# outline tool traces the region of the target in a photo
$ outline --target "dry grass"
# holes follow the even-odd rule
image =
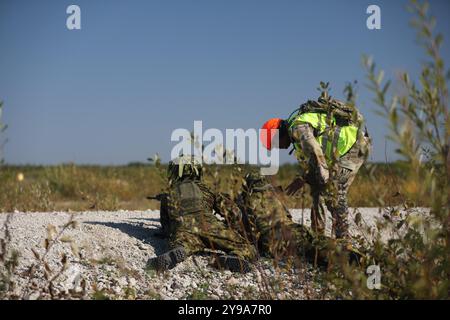
[[[58,210],[62,211],[105,210],[116,210],[120,209],[131,210],[159,209],[159,202],[146,200],[146,196],[158,194],[165,186],[165,166],[134,164],[126,166],[82,166],[69,164],[54,166],[1,166],[0,171],[0,212],[27,211],[41,211]],[[417,189],[421,187],[420,178],[408,172],[403,163],[393,164],[369,164],[362,168],[350,190],[349,199],[350,206],[360,207],[383,206],[390,206],[403,203],[405,198],[412,199],[413,205],[428,206],[426,197],[415,199],[411,195],[418,194]],[[227,166],[210,166],[205,168],[205,181],[216,191],[237,194],[246,168]],[[272,180],[275,185],[287,186],[296,171],[296,165],[284,165]],[[289,207],[298,208],[311,206],[307,186],[302,193],[292,198],[283,199]]]

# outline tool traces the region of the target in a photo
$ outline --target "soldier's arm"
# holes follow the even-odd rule
[[[313,128],[308,123],[302,123],[297,125],[290,129],[291,140],[292,139],[294,143],[298,143],[300,146],[302,155],[308,159],[312,158],[317,165],[317,170],[323,183],[326,183],[328,181],[329,175],[327,163],[321,147],[314,136]]]

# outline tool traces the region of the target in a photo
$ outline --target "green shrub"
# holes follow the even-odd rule
[[[387,120],[390,130],[389,138],[397,144],[397,151],[405,160],[405,169],[408,175],[406,182],[409,187],[409,193],[404,206],[408,208],[408,201],[414,204],[424,198],[429,198],[430,213],[415,214],[410,212],[400,219],[391,219],[392,215],[387,215],[386,220],[378,225],[380,231],[388,229],[394,230],[395,237],[387,242],[382,241],[380,234],[374,239],[368,251],[369,264],[378,264],[381,269],[381,288],[377,290],[369,290],[366,285],[367,276],[364,270],[347,266],[341,267],[340,272],[328,275],[337,296],[359,298],[404,299],[449,299],[450,273],[449,184],[449,159],[450,123],[448,112],[448,90],[443,61],[440,55],[439,50],[443,37],[439,34],[434,36],[435,19],[428,14],[428,2],[411,1],[410,9],[415,15],[412,25],[417,29],[420,42],[425,49],[429,59],[422,67],[418,86],[406,72],[402,75],[400,83],[402,89],[400,94],[390,92],[391,81],[383,82],[383,71],[378,71],[372,59],[365,57],[364,64],[368,72],[369,88],[375,95],[374,101],[379,107],[379,114]]]

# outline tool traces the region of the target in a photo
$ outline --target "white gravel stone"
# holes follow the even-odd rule
[[[71,290],[80,291],[83,279],[87,283],[86,288],[90,296],[94,293],[94,287],[111,298],[123,298],[127,287],[136,289],[136,298],[149,299],[187,299],[194,291],[200,294],[206,291],[206,298],[214,299],[240,296],[248,298],[243,292],[253,287],[256,293],[251,298],[266,298],[265,286],[260,283],[279,277],[291,284],[296,288],[292,295],[283,294],[281,298],[312,298],[308,293],[306,297],[304,291],[312,292],[315,270],[306,264],[297,274],[276,272],[268,260],[260,260],[258,263],[262,273],[254,269],[252,274],[245,275],[233,274],[229,271],[221,271],[210,268],[208,255],[195,257],[200,269],[194,263],[191,257],[162,276],[153,271],[145,271],[148,259],[164,252],[167,248],[166,240],[154,236],[160,227],[158,210],[139,211],[128,211],[122,210],[115,212],[107,212],[103,211],[74,213],[74,219],[79,223],[76,228],[66,230],[64,236],[71,240],[77,246],[82,258],[74,256],[69,242],[55,242],[46,259],[53,272],[57,272],[61,267],[61,256],[64,252],[68,258],[68,267],[55,281],[54,286],[62,292]],[[31,249],[37,251],[41,256],[44,252],[43,244],[47,234],[47,226],[52,225],[58,228],[69,221],[71,214],[65,212],[27,213],[15,212],[10,225],[12,241],[10,246],[20,252],[18,271],[14,279],[16,286],[12,298],[24,298],[28,292],[30,299],[41,298],[39,290],[44,290],[46,282],[43,276],[43,267],[39,269],[35,278],[30,280],[25,273],[36,260]],[[383,211],[376,208],[351,209],[350,225],[352,235],[361,234],[361,229],[352,220],[358,210],[364,223],[376,229],[376,220],[382,217]],[[310,224],[310,210],[291,210],[295,222]],[[0,231],[6,218],[7,214],[0,214]],[[238,293],[229,293],[227,286],[237,287]],[[331,216],[327,222],[327,233],[331,231]],[[423,213],[424,209],[416,208],[417,214]],[[385,234],[385,239],[391,235]],[[74,298],[62,296],[59,298]]]

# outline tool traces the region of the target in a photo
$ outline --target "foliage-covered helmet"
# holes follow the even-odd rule
[[[254,171],[246,174],[244,180],[245,178],[245,186],[244,186],[247,190],[251,190],[255,188],[261,188],[265,187],[269,184],[265,176],[261,175],[258,171]]]
[[[174,181],[187,179],[187,178],[195,180],[200,180],[202,176],[202,163],[200,159],[194,156],[190,155],[183,155],[169,162],[168,169],[168,177],[170,181]]]

